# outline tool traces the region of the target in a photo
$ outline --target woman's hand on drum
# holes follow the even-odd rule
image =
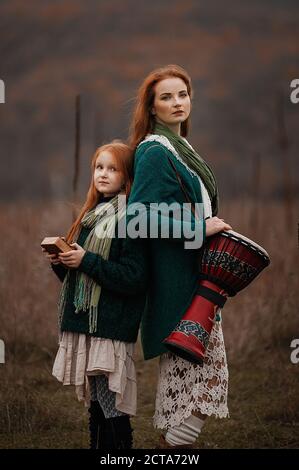
[[[232,228],[230,225],[223,221],[225,220],[217,217],[211,217],[213,218],[206,219],[206,235],[207,237],[215,234],[224,230],[231,230]]]

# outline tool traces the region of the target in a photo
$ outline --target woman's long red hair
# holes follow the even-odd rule
[[[167,66],[154,70],[144,79],[138,91],[133,117],[130,128],[130,137],[129,139],[131,147],[135,149],[140,142],[147,134],[152,132],[154,128],[155,119],[151,112],[151,109],[153,105],[155,93],[155,87],[157,83],[164,79],[172,77],[176,77],[181,79],[185,82],[189,96],[192,98],[192,90],[191,79],[185,70],[181,67],[177,65],[167,65]],[[181,125],[181,134],[183,137],[187,137],[190,124],[190,118],[188,117]]]
[[[92,158],[91,165],[91,181],[85,202],[77,218],[70,228],[65,240],[70,243],[77,239],[79,234],[81,221],[86,212],[87,212],[93,208],[100,202],[102,195],[97,190],[94,184],[94,174],[96,161],[101,152],[108,151],[112,153],[115,157],[122,173],[124,177],[125,192],[127,200],[131,189],[133,178],[133,150],[126,144],[118,140],[115,140],[110,143],[97,148]]]

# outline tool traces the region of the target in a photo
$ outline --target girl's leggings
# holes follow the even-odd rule
[[[88,376],[89,383],[90,389],[90,393],[91,401],[98,401],[102,409],[106,419],[126,415],[115,408],[116,393],[109,390],[108,383],[108,377],[104,374],[93,376]]]

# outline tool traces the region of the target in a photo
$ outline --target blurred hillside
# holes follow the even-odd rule
[[[287,160],[294,190],[298,186],[299,172],[296,157],[299,147],[299,134],[297,128],[299,107],[289,101],[291,79],[299,77],[299,49],[298,30],[299,8],[297,1],[259,0],[246,1],[234,0],[221,1],[165,0],[154,2],[127,0],[123,2],[115,0],[63,1],[12,0],[0,2],[0,78],[4,80],[6,88],[6,103],[0,106],[0,133],[1,151],[0,200],[13,200],[70,199],[73,170],[74,136],[74,110],[75,96],[80,92],[82,99],[82,124],[80,194],[84,194],[89,181],[89,162],[95,147],[114,137],[126,138],[135,93],[141,80],[152,68],[169,63],[177,63],[185,67],[192,77],[195,92],[190,140],[214,168],[218,178],[222,197],[246,197],[254,192],[257,167],[261,181],[261,197],[282,197],[284,188],[283,167]],[[283,153],[278,146],[277,107],[279,93],[283,96],[282,101],[289,148]]]

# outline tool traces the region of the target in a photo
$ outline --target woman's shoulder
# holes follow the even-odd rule
[[[167,147],[166,142],[163,142],[160,138],[164,136],[150,135],[141,142],[138,146],[135,152],[135,161],[141,162],[145,160],[154,163],[159,159],[159,163],[161,163],[161,157],[163,154],[166,158],[168,156],[173,152]]]
[[[155,153],[160,152],[166,150],[164,146],[160,142],[152,140],[144,140],[137,146],[136,150],[135,155],[141,155],[145,153]]]

